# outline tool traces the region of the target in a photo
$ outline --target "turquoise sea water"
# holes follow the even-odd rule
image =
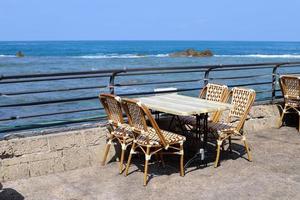
[[[157,66],[205,65],[212,64],[261,62],[268,61],[289,61],[300,60],[300,42],[232,42],[210,41],[66,41],[54,41],[48,42],[0,42],[0,73],[8,74],[44,72],[80,70],[90,70],[107,68],[134,67]],[[189,48],[194,48],[198,50],[210,49],[214,52],[215,56],[210,58],[169,58],[168,54],[174,52],[183,50]],[[14,57],[17,51],[21,51],[25,54],[25,58],[19,59]]]
[[[20,42],[0,42],[0,74],[7,75],[55,72],[78,71],[123,68],[161,67],[224,64],[252,63],[265,62],[289,62],[300,61],[300,42],[238,42],[206,41],[42,41],[38,42],[34,41],[30,42],[18,41]],[[14,116],[22,116],[87,108],[99,106],[99,101],[94,101],[69,103],[61,104],[54,104],[50,106],[34,106],[21,107],[17,109],[5,108],[0,108],[0,118],[4,118]],[[78,85],[85,86],[107,83],[108,80],[100,79],[86,79],[84,80],[60,81],[28,83],[8,85],[2,84],[1,86],[0,93],[36,90],[54,88],[70,88]],[[95,89],[69,92],[64,92],[46,93],[30,95],[0,96],[0,105],[23,102],[40,101],[76,97],[94,96],[106,90]],[[94,116],[100,113],[96,112],[90,112],[46,117],[32,118],[24,120],[16,120],[0,122],[0,129],[14,126],[18,126],[30,123],[42,123],[58,119],[65,120],[89,116]],[[175,58],[169,57],[170,53],[187,49],[192,48],[199,50],[210,49],[216,55],[208,58]],[[193,79],[201,78],[202,75],[195,73],[182,75],[141,77],[131,78],[130,80],[122,78],[117,80],[121,82],[139,82],[164,79],[164,80]],[[117,90],[118,93],[127,92],[134,92],[152,90],[154,86],[149,86],[145,87],[127,87]],[[200,86],[201,82],[177,85],[175,84],[164,85],[167,87],[187,88]],[[26,56],[22,58],[14,57],[17,51],[22,51]],[[236,77],[242,73],[253,74],[258,73],[251,71],[246,71],[242,72],[235,72]],[[261,86],[262,87],[253,89],[267,89],[271,86]],[[215,74],[216,77],[230,74]],[[270,71],[261,71],[261,73],[270,73]],[[266,75],[265,80],[271,80]],[[256,81],[250,78],[249,82]],[[196,95],[197,91],[190,95]]]

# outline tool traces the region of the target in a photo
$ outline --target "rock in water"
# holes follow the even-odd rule
[[[16,54],[16,57],[24,57],[25,56],[22,51],[18,51]]]
[[[213,54],[211,50],[198,51],[194,49],[187,49],[187,50],[179,52],[176,52],[169,55],[172,57],[209,57],[213,56]]]

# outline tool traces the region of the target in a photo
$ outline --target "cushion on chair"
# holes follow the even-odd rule
[[[228,133],[230,133],[234,132],[235,128],[235,124],[233,123],[220,122],[216,123],[212,122],[209,122],[208,125],[208,129],[209,133],[210,133],[219,138],[220,137],[226,137]]]
[[[150,145],[160,145],[160,140],[157,134],[156,133],[154,128],[148,127],[148,131],[140,135],[136,138],[137,143],[143,145],[147,145],[147,137],[148,135]],[[162,130],[161,131],[161,132],[164,136],[167,143],[172,144],[177,144],[185,141],[186,139],[185,137],[178,134],[173,133],[168,131]]]
[[[115,128],[113,132],[111,134],[116,136],[117,137],[122,137],[126,136],[124,137],[129,138],[133,137],[133,135],[131,127],[127,124],[122,124],[122,126],[120,127]],[[124,134],[125,132],[125,136]]]

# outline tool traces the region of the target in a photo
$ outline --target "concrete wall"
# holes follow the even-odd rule
[[[100,167],[100,163],[106,139],[107,129],[102,127],[103,128],[93,128],[75,131],[23,138],[6,140],[0,141],[0,181],[4,181],[43,175],[53,173],[96,165]],[[245,130],[251,134],[251,132],[263,129],[275,127],[279,115],[279,111],[275,105],[263,105],[261,106],[254,106],[251,111],[250,116],[245,125]],[[109,155],[108,160],[112,159],[116,155],[114,146],[112,147]]]
[[[24,138],[7,140],[0,141],[0,181],[4,181],[43,175],[53,173],[96,165],[100,165],[100,161],[102,157],[103,148],[106,141],[106,136],[107,132],[105,128],[92,128],[88,129],[40,136],[36,136]],[[115,153],[114,148],[112,146],[108,160],[112,158]]]

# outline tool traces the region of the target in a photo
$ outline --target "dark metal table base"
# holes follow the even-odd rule
[[[206,113],[207,114],[196,115],[196,125],[194,130],[193,130],[196,134],[196,138],[198,141],[196,142],[202,143],[202,147],[198,149],[198,150],[194,156],[186,163],[184,167],[185,169],[191,165],[192,163],[197,162],[201,164],[199,165],[205,164],[203,165],[207,166],[207,161],[205,155],[207,148],[207,143],[208,125],[208,114]],[[203,135],[203,141],[201,141],[201,135]],[[202,122],[202,127],[201,124],[201,120]]]

